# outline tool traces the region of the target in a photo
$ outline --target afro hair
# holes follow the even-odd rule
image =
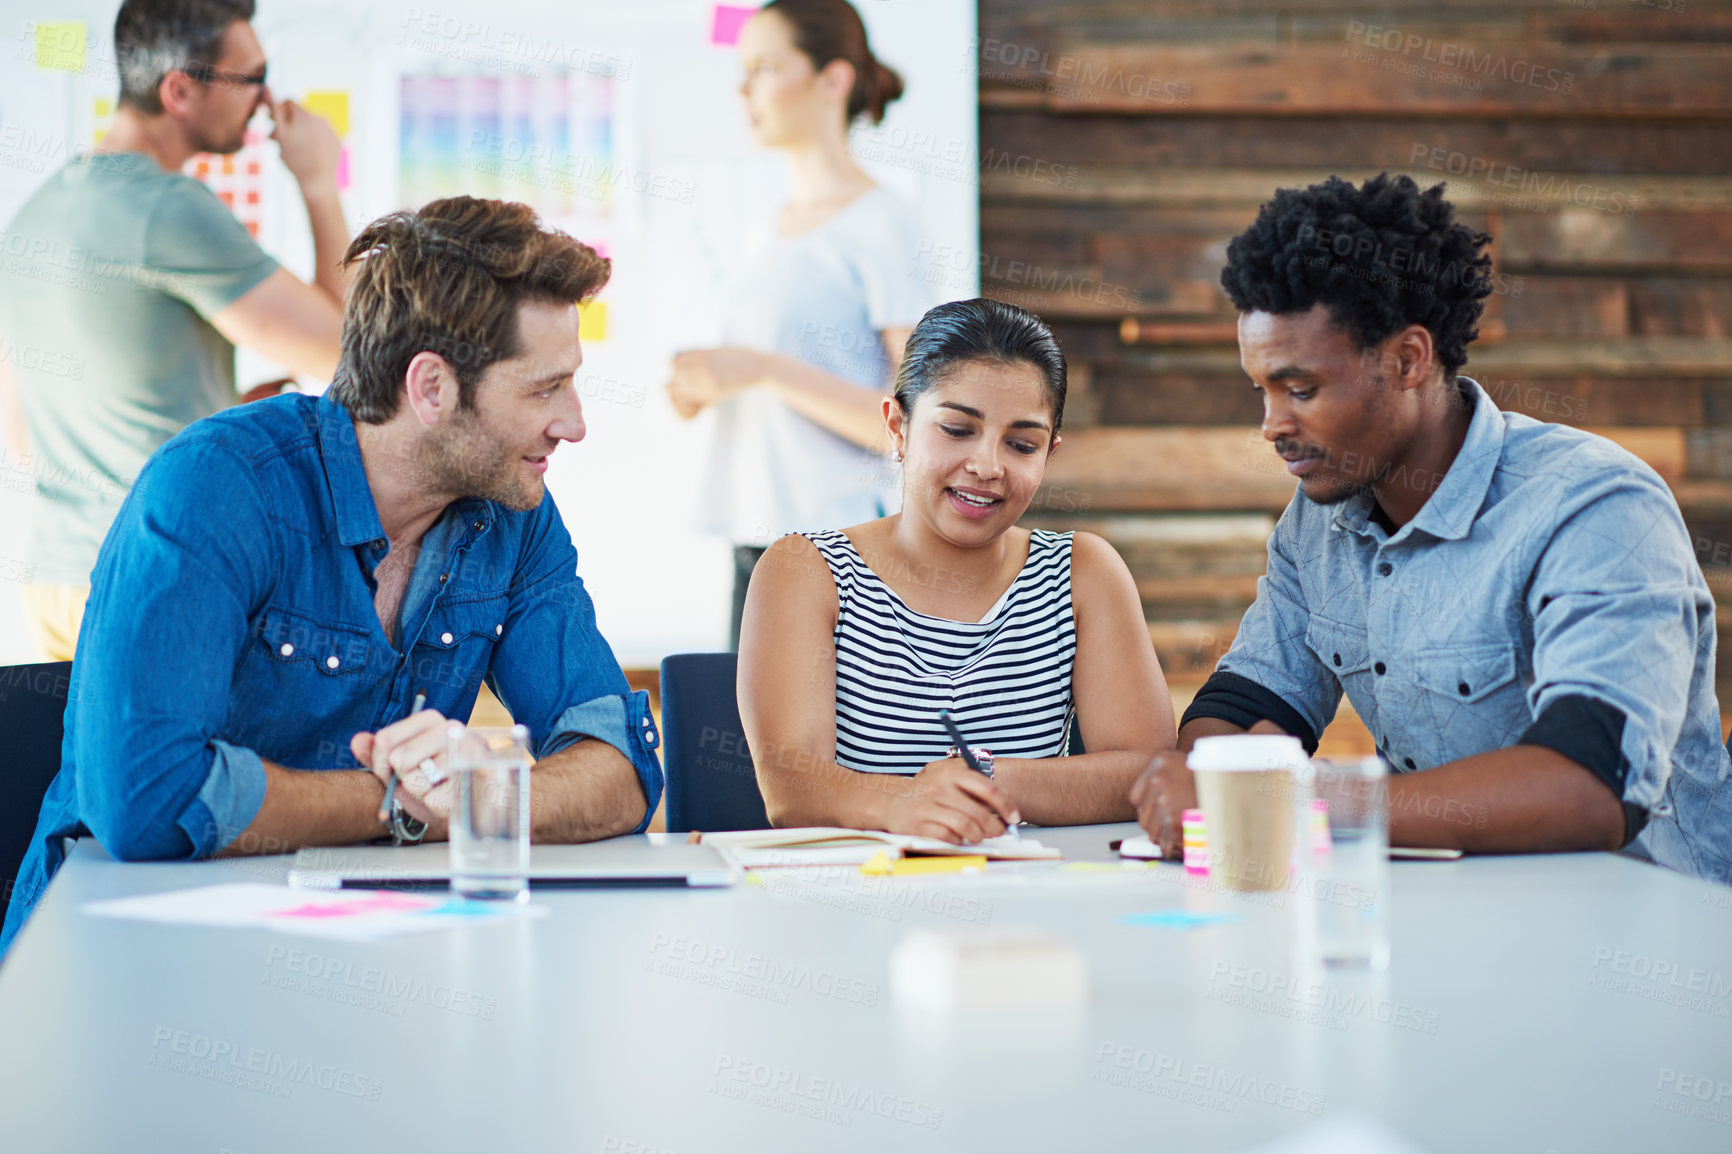
[[[1254,224],[1230,243],[1220,283],[1240,313],[1258,311],[1279,315],[1305,311],[1322,302],[1334,321],[1365,350],[1412,323],[1430,331],[1447,380],[1467,362],[1467,344],[1476,338],[1484,298],[1492,293],[1491,257],[1481,251],[1491,238],[1456,221],[1442,183],[1422,192],[1409,176],[1383,173],[1358,187],[1337,177],[1304,189],[1281,189],[1262,206]]]

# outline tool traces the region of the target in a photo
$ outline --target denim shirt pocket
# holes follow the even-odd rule
[[[472,691],[477,692],[490,664],[493,647],[503,635],[510,599],[504,595],[435,606],[416,642],[412,656],[412,674],[417,687],[442,686],[462,696]]]
[[[1481,642],[1439,646],[1419,651],[1413,658],[1413,679],[1418,691],[1411,715],[1413,722],[1432,728],[1441,746],[1440,761],[1451,761],[1505,747],[1530,723],[1513,644],[1505,642]]]
[[[1366,628],[1346,625],[1313,615],[1307,622],[1306,643],[1323,667],[1333,673],[1366,725],[1376,729],[1378,723],[1372,696],[1359,691],[1371,665],[1368,636]]]
[[[379,656],[373,630],[319,619],[303,611],[271,603],[256,618],[243,653],[237,684],[245,683],[247,692],[236,694],[220,735],[223,739],[276,760],[305,755],[296,745],[283,746],[286,721],[298,732],[325,732],[347,717],[357,694],[363,692],[370,679],[364,676]]]
[[[256,622],[254,632],[265,657],[288,678],[314,671],[325,678],[338,679],[354,677],[364,672],[371,662],[373,645],[372,630],[343,624],[322,622],[302,612],[278,606],[267,606]]]
[[[1368,634],[1365,628],[1345,625],[1323,618],[1313,616],[1308,620],[1306,642],[1321,663],[1345,683],[1347,676],[1364,672],[1370,665]]]

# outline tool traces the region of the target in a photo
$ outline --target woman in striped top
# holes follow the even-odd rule
[[[904,466],[902,512],[849,528],[783,537],[768,550],[751,580],[742,629],[738,688],[742,716],[769,816],[778,825],[839,825],[977,842],[1022,819],[1050,825],[1135,820],[1128,789],[1154,753],[1176,744],[1172,704],[1145,626],[1135,584],[1117,552],[1095,535],[1018,528],[1058,444],[1067,376],[1063,356],[1047,327],[1021,308],[974,299],[942,305],[928,312],[910,337],[892,396],[882,406],[889,442]],[[979,775],[954,756],[939,717],[949,709],[971,745],[991,751],[992,776]],[[1084,736],[1087,753],[1066,757],[1073,726]]]

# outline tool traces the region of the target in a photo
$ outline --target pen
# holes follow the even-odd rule
[[[386,820],[398,781],[397,772],[393,769],[388,778],[385,791],[378,814],[378,819],[382,821]],[[423,709],[426,699],[426,692],[420,692],[415,695],[411,709],[408,716],[412,716],[418,713]]]
[[[956,746],[960,757],[968,767],[991,780],[991,776],[979,763],[956,724],[950,711],[942,710],[939,716],[952,741]],[[1015,823],[1007,822],[1007,835],[1020,841],[1020,833]]]

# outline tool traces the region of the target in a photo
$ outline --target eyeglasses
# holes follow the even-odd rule
[[[245,74],[217,68],[195,62],[188,65],[183,71],[196,82],[204,85],[220,84],[242,87],[261,87],[266,84],[268,67],[263,67],[255,74]]]

